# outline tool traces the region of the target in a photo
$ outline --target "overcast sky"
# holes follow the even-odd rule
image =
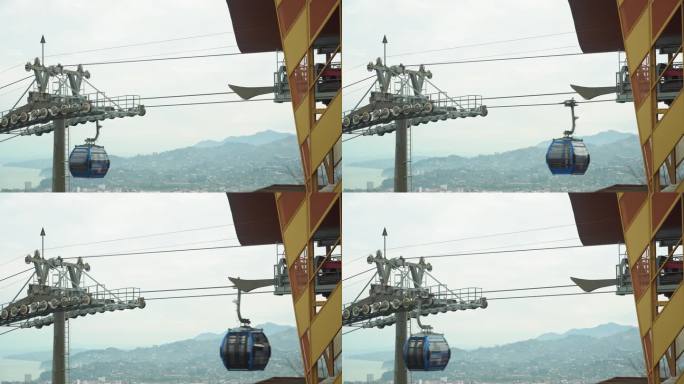
[[[348,84],[371,75],[366,69],[366,64],[382,56],[382,38],[385,33],[388,39],[388,61],[390,65],[413,64],[469,59],[522,56],[580,52],[567,0],[527,0],[511,1],[489,0],[437,0],[425,1],[395,0],[346,1],[344,5],[344,82]],[[432,82],[452,96],[477,94],[489,97],[571,91],[570,83],[591,86],[613,86],[619,61],[616,53],[527,60],[435,66],[426,67],[433,73]],[[413,155],[443,156],[451,154],[472,155],[500,152],[533,145],[561,135],[571,122],[569,109],[562,106],[490,109],[489,116],[454,120],[419,126],[413,130]],[[597,103],[578,106],[578,137],[608,130],[637,133],[632,104]],[[393,156],[395,137],[391,134],[380,137],[363,137],[346,142],[344,147],[345,161]],[[485,105],[495,105],[561,102],[572,95],[519,99],[486,100]],[[373,81],[369,81],[344,89],[345,110],[352,109]],[[535,36],[557,34],[549,37],[425,53],[407,54],[415,52]]]
[[[430,255],[497,248],[506,249],[579,245],[568,194],[363,194],[345,193],[343,227],[345,243],[344,276],[351,276],[372,267],[366,261],[366,256],[382,248],[382,229],[387,226],[387,244],[389,257]],[[488,308],[428,316],[423,322],[435,327],[435,331],[444,333],[452,347],[465,348],[503,344],[535,337],[547,332],[563,332],[573,328],[591,327],[608,322],[636,325],[633,296],[594,295],[514,300],[490,300]],[[432,275],[452,288],[479,287],[490,290],[571,284],[570,276],[589,278],[613,278],[618,257],[616,245],[575,249],[428,259],[433,267]],[[344,336],[345,354],[351,355],[372,350],[389,350],[393,348],[394,326],[383,329],[359,330]],[[417,247],[392,249],[401,246],[540,228],[562,225],[564,227]],[[344,282],[343,288],[345,304],[354,299],[371,276],[371,272]],[[488,298],[546,293],[580,292],[578,287],[552,290],[485,294]]]
[[[161,247],[168,249],[237,244],[226,194],[78,194],[66,195],[44,194],[0,195],[0,211],[3,217],[13,219],[0,222],[3,241],[0,250],[0,278],[27,268],[22,257],[40,247],[40,230],[44,225],[46,233],[46,253],[47,257],[89,255]],[[211,298],[149,301],[146,308],[83,317],[71,322],[72,348],[149,346],[193,337],[204,332],[224,333],[227,328],[238,326],[233,296]],[[109,288],[136,287],[146,290],[189,287],[228,285],[227,275],[258,279],[271,277],[276,258],[275,245],[242,248],[85,260],[91,264],[91,275]],[[270,322],[295,326],[290,297],[264,294],[245,296],[242,313],[256,324]],[[0,337],[0,357],[17,349],[51,350],[52,326],[40,329],[19,330]],[[54,249],[50,247],[213,226],[221,227],[154,237],[84,246]],[[9,302],[29,276],[25,275],[0,283],[0,303]],[[174,296],[192,293],[145,293],[145,297]],[[213,292],[235,292],[231,288]]]
[[[150,0],[146,1],[124,0],[114,2],[79,0],[39,0],[33,1],[5,0],[0,3],[0,12],[6,17],[3,26],[3,54],[0,58],[0,86],[29,75],[23,68],[25,63],[40,55],[40,38],[43,33],[47,39],[46,56],[65,53],[208,34],[218,34],[208,37],[70,55],[45,57],[47,64],[72,64],[155,56],[160,57],[238,52],[226,2],[222,0]],[[267,129],[294,133],[291,103],[256,102],[249,103],[150,109],[145,117],[110,120],[104,122],[101,140],[111,154],[132,155],[189,146],[203,140],[250,134]],[[143,63],[85,66],[91,73],[91,82],[110,96],[133,94],[149,97],[156,96],[229,91],[228,82],[250,86],[271,86],[276,65],[274,52],[239,56]],[[0,159],[28,153],[45,158],[51,157],[52,134],[41,137],[19,138],[0,145]],[[27,86],[28,82],[0,90],[0,110],[10,109]],[[184,102],[237,99],[235,94],[191,99],[147,100],[146,105]],[[72,130],[72,144],[93,135],[94,127],[81,125]]]

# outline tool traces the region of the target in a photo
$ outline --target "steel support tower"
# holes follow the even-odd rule
[[[422,258],[416,263],[410,262],[402,257],[386,258],[383,251],[378,250],[375,255],[368,255],[367,262],[376,266],[376,273],[366,286],[370,286],[367,296],[360,298],[364,290],[350,303],[344,304],[342,315],[342,322],[344,326],[381,329],[387,326],[395,325],[395,341],[394,384],[407,384],[407,370],[403,355],[403,348],[407,338],[407,324],[412,318],[419,322],[421,317],[434,314],[481,308],[487,308],[488,304],[480,288],[467,288],[452,290],[434,278],[430,273],[433,267]]]
[[[11,109],[0,113],[0,134],[37,135],[53,132],[52,192],[67,192],[67,153],[66,132],[70,126],[109,119],[137,116],[144,116],[146,112],[145,107],[140,102],[140,97],[135,95],[110,97],[96,88],[88,80],[91,74],[80,65],[73,69],[68,69],[61,65],[48,66],[38,57],[25,65],[25,70],[34,74],[34,80]],[[22,98],[28,93],[26,104],[18,106]],[[44,51],[45,38],[40,39]]]
[[[389,66],[380,57],[367,65],[367,71],[376,73],[376,80],[366,94],[370,93],[367,105],[359,106],[365,97],[365,94],[353,109],[344,113],[342,119],[342,129],[344,134],[371,135],[381,136],[388,133],[396,132],[395,149],[394,192],[408,192],[409,186],[411,155],[409,148],[411,127],[451,119],[481,116],[485,117],[488,113],[486,106],[482,104],[482,97],[478,95],[451,97],[431,82],[432,74],[422,64],[416,69],[410,69],[401,64]],[[386,38],[382,41],[386,46]]]
[[[394,175],[394,192],[409,192],[408,167],[409,156],[408,151],[408,131],[407,120],[403,119],[396,122],[395,158]]]
[[[66,324],[69,319],[100,313],[139,308],[143,308],[147,305],[138,288],[129,288],[110,290],[101,285],[88,274],[90,266],[79,257],[75,263],[67,262],[61,257],[45,259],[40,251],[36,250],[33,255],[26,255],[25,262],[34,266],[34,272],[10,303],[0,305],[0,326],[15,326],[21,328],[41,328],[45,326],[53,325],[52,384],[67,384],[68,365],[67,367],[68,341]],[[21,292],[28,285],[26,296],[19,298]],[[93,285],[86,285],[87,281],[91,281]],[[46,233],[41,230],[41,238]]]

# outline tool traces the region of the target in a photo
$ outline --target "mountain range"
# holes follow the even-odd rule
[[[483,383],[593,383],[617,376],[643,376],[643,359],[637,327],[608,323],[591,328],[574,329],[561,333],[545,333],[532,339],[489,347],[466,350],[453,347],[450,362],[445,371],[431,372],[412,372],[413,379],[459,381],[470,384]],[[275,376],[302,376],[300,354],[296,328],[289,326],[267,323],[261,325],[272,346],[272,354],[267,370],[260,372],[227,372],[220,361],[218,350],[223,334],[203,333],[193,338],[158,345],[127,350],[112,348],[72,352],[70,359],[72,380],[96,380],[102,377],[108,381],[174,383],[202,382],[209,383],[238,383],[253,382]],[[353,354],[344,359],[383,362],[384,373],[374,383],[390,383],[392,379],[393,351]],[[41,361],[45,370],[39,379],[50,380],[50,352],[34,352],[29,354],[5,356],[10,359]],[[345,363],[345,369],[355,369],[351,360]],[[366,375],[353,374],[357,377]]]
[[[269,131],[263,131],[253,135],[227,138],[222,141],[203,141],[193,146],[163,152],[131,157],[120,157],[110,154],[110,169],[105,179],[71,179],[71,190],[128,192],[135,191],[160,191],[164,192],[183,191],[202,192],[251,191],[275,184],[301,184],[301,163],[296,136],[292,134]],[[51,159],[42,159],[5,164],[9,166],[42,169],[41,175],[45,177],[33,191],[42,192],[51,190]]]
[[[301,162],[295,135],[272,131],[265,131],[247,136],[233,136],[220,141],[202,141],[192,146],[153,154],[124,157],[110,155],[111,167],[105,179],[71,179],[71,191],[111,191],[118,192],[141,191],[189,191],[196,192],[251,191],[274,184],[302,184]],[[618,184],[640,184],[644,182],[642,160],[638,136],[612,130],[584,137],[592,159],[589,169],[584,176],[552,176],[544,160],[548,141],[534,146],[499,153],[467,157],[455,155],[439,157],[414,156],[412,162],[412,189],[426,191],[510,191],[541,192],[592,191]],[[371,191],[391,191],[393,187],[393,159],[375,159],[350,163],[349,166],[382,170],[384,180]],[[51,159],[39,159],[5,164],[9,166],[40,169],[44,178],[32,191],[42,192],[51,190]],[[345,177],[355,177],[345,170]],[[346,187],[345,191],[356,191]]]
[[[246,372],[226,371],[219,357],[219,347],[225,334],[203,333],[193,338],[164,344],[127,350],[112,348],[72,352],[70,358],[70,376],[72,380],[97,380],[103,376],[108,382],[117,381],[180,383],[196,382],[215,383],[238,383],[253,382],[276,376],[302,376],[300,355],[296,327],[266,323],[255,327],[263,329],[271,345],[272,353],[268,366],[264,371]],[[42,361],[42,366],[45,370],[38,380],[50,380],[51,352],[34,352],[34,353],[6,356],[6,358],[20,360]]]
[[[644,372],[641,346],[638,329],[634,327],[610,323],[587,329],[574,329],[560,334],[554,333],[546,333],[536,338],[498,346],[465,350],[451,347],[451,358],[446,370],[434,372],[412,372],[413,380],[438,380],[445,377],[447,381],[462,380],[467,383],[592,383],[618,376],[643,376]],[[351,359],[382,360],[386,369],[378,383],[390,383],[392,378],[393,356],[392,350],[370,354],[353,355]]]
[[[258,146],[293,137],[294,135],[286,133],[269,130],[258,132],[252,135],[242,136],[234,136],[228,137],[221,141],[207,140],[199,142],[194,146],[201,148],[217,147],[227,143],[250,144],[248,145]]]
[[[591,163],[585,175],[579,176],[555,176],[550,173],[545,162],[545,156],[549,142],[538,143],[538,145],[495,154],[466,157],[454,155],[442,157],[414,157],[411,168],[413,190],[436,191],[465,191],[470,192],[487,191],[564,192],[568,191],[583,192],[593,191],[617,184],[639,184],[644,183],[642,159],[638,136],[631,134],[614,131],[607,131],[583,138],[591,155]],[[393,187],[393,159],[378,159],[352,163],[350,165],[356,167],[383,169],[384,181],[373,191],[391,191]]]
[[[595,338],[601,338],[608,337],[625,332],[633,331],[637,329],[632,326],[627,326],[614,323],[605,323],[592,328],[572,329],[560,334],[552,332],[543,334],[537,337],[536,340],[544,341],[547,340],[557,340],[576,335],[581,336],[587,336]]]

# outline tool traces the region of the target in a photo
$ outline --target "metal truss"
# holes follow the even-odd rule
[[[482,294],[482,288],[466,288],[453,290],[435,279],[430,273],[432,266],[421,258],[418,263],[412,263],[401,257],[389,259],[385,258],[381,251],[377,251],[375,256],[369,256],[367,260],[369,264],[375,264],[377,269],[376,277],[370,285],[368,296],[343,305],[343,325],[367,328],[382,328],[396,323],[396,312],[406,313],[407,317],[417,319],[427,315],[488,307],[487,299]],[[435,282],[431,285],[428,284],[428,276]]]
[[[140,294],[140,288],[125,288],[110,290],[90,277],[87,272],[91,269],[89,265],[80,259],[75,263],[66,262],[60,257],[48,259],[43,258],[39,251],[35,251],[34,255],[25,257],[26,264],[33,264],[35,269],[34,273],[24,286],[28,285],[26,296],[17,300],[21,290],[11,302],[0,305],[0,326],[16,326],[22,328],[40,328],[54,324],[54,312],[63,312],[66,319],[100,313],[139,308],[143,309],[146,305],[144,298]],[[86,277],[95,284],[86,286]]]
[[[109,97],[87,81],[91,76],[80,64],[75,71],[66,69],[62,65],[46,66],[41,63],[40,59],[36,58],[33,64],[27,63],[25,67],[26,71],[34,73],[35,77],[34,81],[11,109],[0,113],[0,133],[18,133],[22,135],[39,135],[53,131],[55,120],[64,119],[66,126],[70,126],[109,119],[138,116],[144,116],[146,112],[145,107],[140,102],[140,97],[135,95],[113,97]],[[16,107],[27,92],[28,96],[26,104]]]
[[[376,73],[377,78],[374,84],[375,90],[370,92],[369,103],[360,107],[358,105],[351,110],[343,113],[342,124],[343,133],[360,133],[364,135],[383,135],[397,130],[397,121],[406,120],[408,124],[414,126],[452,119],[481,116],[487,116],[488,112],[486,106],[482,104],[482,97],[478,95],[472,95],[452,97],[430,82],[433,74],[421,65],[418,70],[411,70],[402,65],[386,66],[379,57],[375,63],[369,63],[367,67],[368,71]]]

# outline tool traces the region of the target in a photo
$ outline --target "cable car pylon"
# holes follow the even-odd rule
[[[0,133],[5,134],[13,133],[24,136],[34,135],[39,136],[45,133],[54,132],[53,151],[52,192],[67,192],[66,173],[68,166],[66,159],[66,127],[109,119],[138,116],[144,116],[146,112],[145,107],[140,102],[140,96],[134,95],[110,97],[89,83],[90,73],[79,64],[74,71],[66,68],[60,64],[46,66],[43,58],[37,58],[25,65],[25,71],[34,73],[35,78],[12,108],[0,114]],[[45,36],[41,40],[41,49],[44,58]],[[28,93],[27,101],[24,105],[18,106],[22,99]],[[85,89],[88,84],[88,93]]]
[[[352,302],[343,305],[342,320],[343,326],[366,328],[382,328],[395,325],[395,343],[394,384],[407,384],[407,370],[419,371],[440,370],[446,368],[450,355],[448,344],[443,335],[433,332],[431,327],[422,325],[420,317],[463,310],[484,309],[488,306],[487,299],[483,296],[481,288],[465,288],[452,290],[431,275],[432,265],[421,258],[418,263],[408,262],[404,257],[386,258],[386,252],[378,250],[375,255],[367,256],[367,263],[376,265],[376,273]],[[407,320],[416,319],[423,332],[407,337]],[[367,296],[360,299],[367,286],[369,288]],[[388,235],[383,229],[383,239]],[[417,363],[420,358],[423,363]]]
[[[408,192],[409,186],[411,155],[408,149],[410,142],[410,127],[453,119],[481,116],[485,117],[488,113],[487,107],[482,103],[482,95],[470,95],[451,97],[430,81],[433,74],[422,65],[416,70],[409,69],[402,64],[389,66],[386,60],[387,37],[383,36],[383,54],[386,59],[379,58],[367,65],[367,71],[376,73],[376,80],[352,110],[343,113],[342,122],[342,130],[343,134],[374,135],[382,136],[387,133],[396,132],[395,153],[394,192]],[[368,103],[359,107],[363,100],[370,93]]]
[[[146,303],[138,288],[107,289],[88,274],[91,266],[79,257],[75,263],[67,262],[61,257],[45,259],[44,244],[45,230],[41,229],[42,252],[37,250],[33,254],[25,257],[26,264],[32,264],[35,270],[13,299],[8,303],[0,305],[0,326],[13,326],[19,328],[40,328],[53,325],[52,384],[65,384],[68,371],[67,357],[68,347],[67,323],[70,319],[107,312],[145,308]],[[28,286],[26,296],[19,298],[23,289]],[[86,278],[90,284],[86,285]]]

